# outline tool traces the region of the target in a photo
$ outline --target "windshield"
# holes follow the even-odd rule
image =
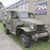
[[[21,14],[20,12],[20,18],[34,18],[34,17],[33,13],[26,13],[22,12]]]
[[[20,13],[20,17],[23,18],[29,18],[29,17],[28,13]]]

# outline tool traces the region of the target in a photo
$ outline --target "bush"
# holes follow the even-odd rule
[[[2,19],[0,19],[0,23],[2,23]]]

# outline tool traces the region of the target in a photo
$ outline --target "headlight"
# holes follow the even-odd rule
[[[45,25],[45,28],[49,27],[47,26],[49,25]]]
[[[30,25],[30,29],[34,30],[32,29],[34,29],[34,26],[32,25]]]

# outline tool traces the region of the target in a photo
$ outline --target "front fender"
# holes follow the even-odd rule
[[[25,27],[18,27],[21,29],[25,31],[26,32],[30,32],[34,30],[29,29],[31,28]]]

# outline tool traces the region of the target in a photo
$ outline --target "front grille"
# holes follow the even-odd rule
[[[40,33],[44,32],[45,28],[45,25],[37,25],[37,32],[42,32]]]

